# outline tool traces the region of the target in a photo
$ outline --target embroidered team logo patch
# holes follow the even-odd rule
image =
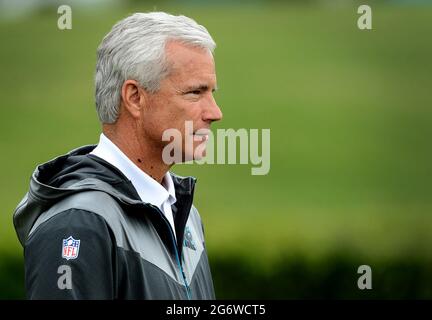
[[[76,259],[78,257],[80,245],[80,240],[75,239],[71,236],[66,239],[63,239],[62,252],[62,258],[64,258],[68,260],[72,259]]]
[[[183,245],[193,250],[196,250],[196,246],[192,236],[191,230],[190,230],[189,226],[186,226],[185,231],[184,237],[184,241]]]

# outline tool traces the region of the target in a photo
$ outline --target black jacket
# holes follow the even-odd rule
[[[24,248],[26,289],[28,298],[33,299],[215,299],[214,290],[204,240],[204,231],[198,211],[192,204],[196,179],[191,177],[184,178],[171,174],[174,182],[177,201],[172,207],[177,240],[168,221],[159,209],[151,204],[142,202],[132,184],[118,169],[96,156],[89,154],[96,146],[84,146],[37,167],[31,178],[29,191],[14,212],[14,224],[19,239]]]

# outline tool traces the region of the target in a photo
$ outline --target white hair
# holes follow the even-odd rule
[[[207,49],[212,53],[216,45],[206,28],[185,16],[175,16],[162,12],[152,12],[150,13],[136,13],[116,23],[111,30],[103,39],[97,50],[97,58],[95,78],[95,93],[96,107],[99,119],[103,123],[114,123],[118,119],[121,97],[121,88],[125,80],[130,79],[136,80],[143,87],[150,92],[157,92],[161,80],[168,75],[169,69],[165,55],[166,43],[170,40],[178,40],[185,44]]]

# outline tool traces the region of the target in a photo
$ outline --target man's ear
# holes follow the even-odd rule
[[[142,110],[145,105],[145,92],[136,80],[127,79],[123,84],[121,90],[121,99],[125,109],[125,111],[129,113],[132,117],[137,119],[141,117]]]

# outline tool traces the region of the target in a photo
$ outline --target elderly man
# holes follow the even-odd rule
[[[148,13],[136,13],[117,23],[105,37],[98,48],[95,82],[96,90],[96,107],[103,131],[98,146],[84,146],[37,167],[32,176],[30,189],[14,213],[14,223],[19,239],[25,250],[25,274],[27,294],[29,299],[214,299],[214,290],[205,246],[203,226],[198,212],[192,203],[196,180],[192,177],[182,178],[168,171],[173,164],[163,160],[163,150],[170,142],[161,138],[167,129],[178,129],[182,134],[182,139],[176,146],[182,153],[182,160],[196,159],[195,149],[205,143],[211,123],[221,119],[222,114],[213,97],[216,81],[213,53],[215,43],[205,28],[189,18],[158,12]],[[185,121],[193,122],[193,132],[185,132]],[[192,148],[187,148],[184,141],[193,138]]]

